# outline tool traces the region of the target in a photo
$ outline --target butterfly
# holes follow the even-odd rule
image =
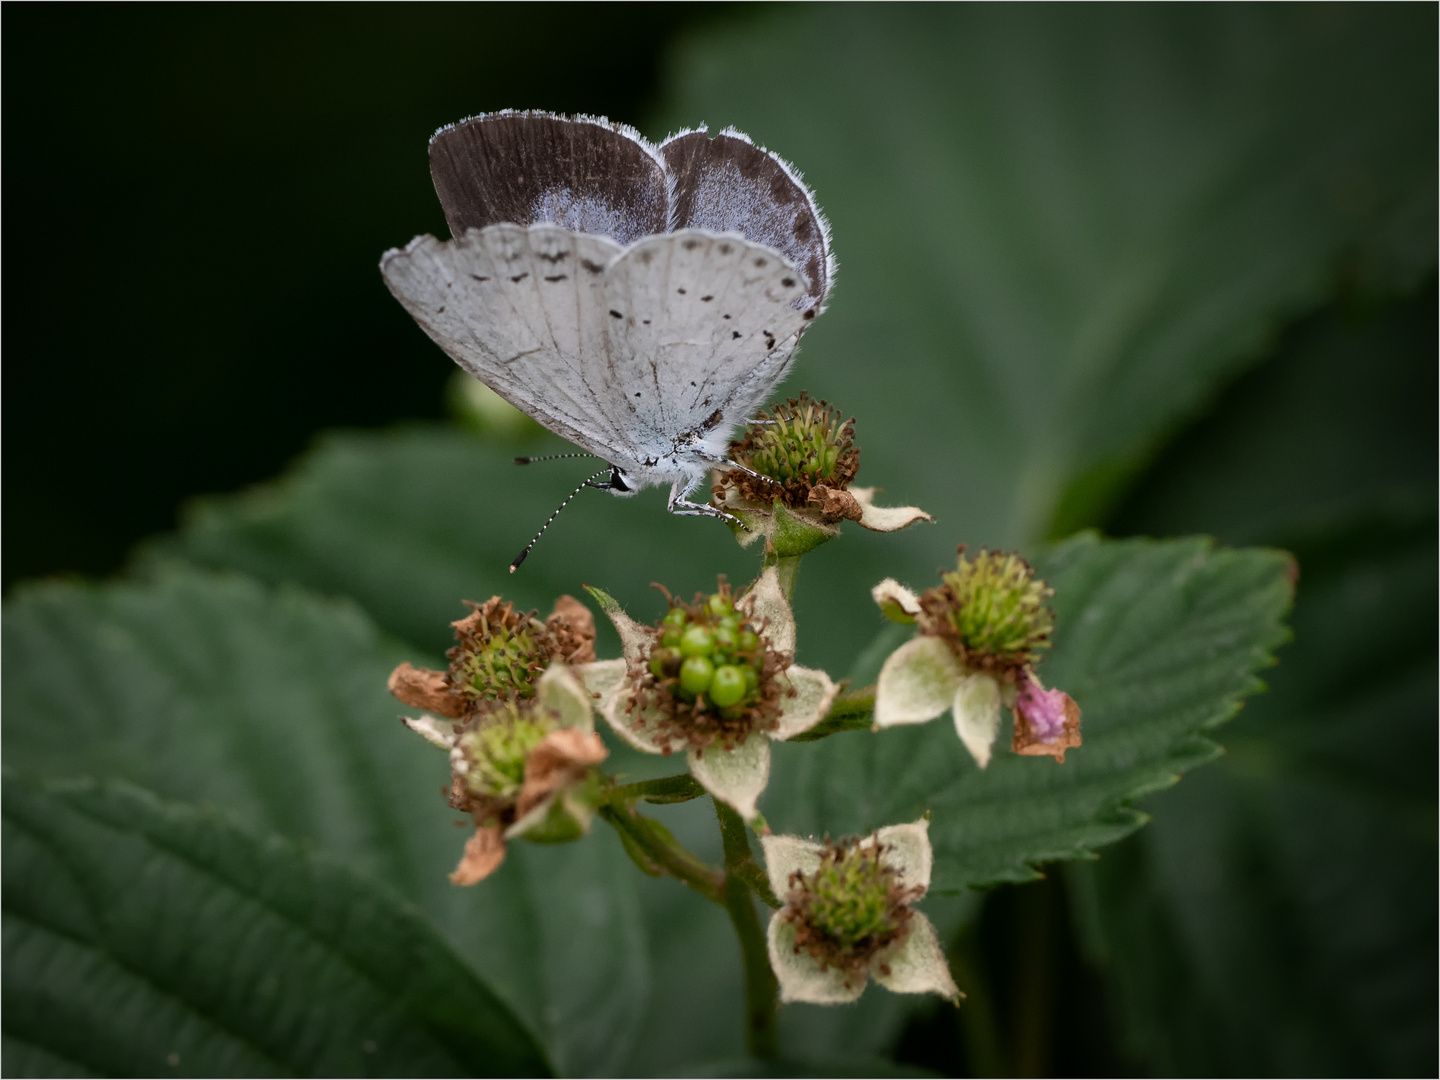
[[[424,330],[459,366],[539,423],[608,464],[583,484],[626,496],[651,486],[670,484],[670,513],[730,518],[723,510],[687,498],[714,467],[740,467],[726,458],[730,437],[789,372],[800,336],[823,310],[836,273],[827,220],[791,165],[732,128],[710,137],[703,126],[652,145],[631,127],[594,117],[507,111],[477,116],[439,130],[430,142],[430,172],[453,238],[420,237],[383,255],[380,269],[390,291]]]

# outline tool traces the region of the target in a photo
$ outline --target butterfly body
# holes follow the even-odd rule
[[[595,485],[624,496],[654,485],[669,485],[671,512],[726,516],[684,498],[724,461],[731,435],[786,376],[800,335],[819,312],[834,270],[826,228],[807,191],[785,164],[734,134],[685,133],[656,148],[628,129],[601,121],[509,112],[476,119],[439,132],[431,147],[432,172],[455,237],[447,241],[424,235],[385,255],[380,266],[387,285],[430,337],[461,367],[541,424],[610,464],[610,482]]]

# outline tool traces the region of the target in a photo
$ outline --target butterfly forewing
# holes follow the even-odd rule
[[[605,235],[624,243],[667,229],[669,216],[667,180],[659,153],[630,127],[594,118],[568,118],[536,112],[507,112],[472,118],[439,130],[430,142],[431,176],[454,236],[499,223],[531,224],[548,221],[574,231]]]
[[[828,227],[810,192],[791,168],[777,156],[758,147],[737,132],[725,131],[711,139],[703,130],[671,137],[660,150],[674,179],[673,229],[693,228],[716,232],[739,232],[750,241],[776,249],[804,273],[811,287],[800,307],[820,307],[830,288],[834,267],[829,244]]]

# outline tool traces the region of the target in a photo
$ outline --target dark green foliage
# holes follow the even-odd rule
[[[959,542],[1027,550],[1056,592],[1054,646],[1040,670],[1083,707],[1085,743],[1061,764],[1002,753],[980,773],[948,722],[780,748],[763,810],[777,829],[856,834],[932,810],[939,890],[1030,878],[1047,859],[1082,859],[1157,819],[1065,878],[1129,1053],[1156,1073],[1431,1073],[1435,1067],[1434,285],[1406,307],[1385,298],[1416,289],[1435,265],[1434,9],[1416,7],[815,7],[767,9],[696,36],[673,53],[665,111],[650,128],[735,123],[801,167],[831,218],[842,269],[829,311],[807,336],[794,381],[857,410],[866,484],[940,518],[891,537],[854,529],[805,558],[797,596],[800,662],[868,681],[908,631],[884,625],[866,593],[886,575],[923,590]],[[667,517],[659,492],[624,501],[586,492],[514,577],[504,568],[573,482],[565,464],[513,468],[514,448],[439,426],[328,435],[283,479],[241,495],[204,500],[119,583],[28,585],[10,598],[5,623],[5,762],[37,776],[102,780],[6,784],[6,1074],[155,1073],[178,1051],[181,1072],[476,1071],[543,1067],[520,1024],[562,1074],[879,1074],[916,1002],[873,989],[850,1010],[783,1009],[781,1063],[741,1062],[740,958],[723,913],[672,881],[641,878],[609,831],[560,848],[513,844],[501,872],[472,891],[446,882],[464,839],[440,797],[445,756],[400,727],[384,676],[402,658],[434,667],[464,600],[503,593],[523,610],[601,585],[643,621],[663,613],[654,579],[681,593],[752,578],[759,562],[716,523]],[[316,345],[373,234],[353,232],[367,212],[344,213],[346,278],[301,240],[271,285],[304,298],[302,348],[324,348],[339,381],[359,333]],[[971,1051],[990,964],[1012,964],[1018,986],[1043,975],[1045,933],[979,960],[969,952],[978,894],[962,891],[920,902],[957,951]],[[196,372],[270,346],[274,326],[217,337],[215,311],[184,291],[174,309]],[[1300,572],[1295,641],[1268,672],[1291,593],[1292,562],[1280,550],[1233,550],[1201,540],[1041,543],[1099,524],[1120,535],[1198,533],[1294,551]],[[388,331],[396,385],[443,360],[392,304]],[[703,859],[720,857],[708,807],[655,807],[668,829]],[[361,993],[306,958],[349,956],[379,972],[404,939],[407,960]],[[982,1072],[1075,1060],[1025,1049],[1022,1010],[1014,1051],[968,1053]],[[32,964],[33,944],[60,925],[93,968]],[[409,194],[364,229],[396,227],[418,197],[426,125],[403,172]],[[365,1052],[361,1017],[389,1016],[409,1062]],[[676,769],[616,746],[607,767],[634,781]],[[1341,292],[1348,302],[1290,332],[1278,359],[1245,378],[1285,327]],[[241,954],[205,950],[245,926],[233,911],[270,920]],[[300,996],[262,1016],[273,970]],[[315,380],[284,391],[289,410],[326,396]],[[217,406],[187,402],[183,420],[209,425]],[[384,244],[436,226],[435,206]],[[602,619],[600,655],[618,651]]]
[[[450,774],[444,754],[407,731],[396,719],[402,707],[385,693],[385,676],[401,656],[419,657],[384,640],[354,605],[319,600],[292,589],[274,593],[240,577],[169,571],[147,585],[32,585],[9,604],[5,617],[4,748],[7,765],[39,773],[122,777],[171,798],[218,806],[255,836],[276,833],[303,842],[392,887],[425,911],[458,951],[542,1040],[557,1069],[579,1073],[616,1070],[630,1046],[650,987],[632,872],[611,836],[549,850],[518,844],[502,874],[469,891],[451,886],[445,875],[457,862],[465,837],[439,792]]]
[[[1436,1068],[1435,775],[1436,595],[1434,411],[1435,306],[1433,285],[1408,303],[1333,310],[1297,329],[1276,361],[1225,396],[1214,416],[1174,447],[1120,518],[1129,528],[1188,528],[1208,520],[1227,538],[1278,539],[1293,546],[1301,573],[1292,644],[1283,650],[1271,691],[1246,709],[1225,737],[1230,753],[1214,767],[1146,803],[1156,822],[1099,863],[1074,874],[1096,952],[1112,976],[1132,1050],[1159,1073],[1415,1075]]]
[[[858,833],[933,811],[931,834],[936,853],[935,889],[943,890],[1034,877],[1034,862],[1077,857],[1130,832],[1145,820],[1128,802],[1163,786],[1220,752],[1206,734],[1236,711],[1242,698],[1260,688],[1256,675],[1272,662],[1271,651],[1287,636],[1281,621],[1291,596],[1289,559],[1282,552],[1213,550],[1202,540],[1108,543],[1083,535],[1037,559],[1036,571],[1056,588],[1056,645],[1043,664],[1044,679],[1070,693],[1082,705],[1084,745],[1068,755],[1065,764],[1001,752],[984,772],[976,768],[961,747],[948,716],[919,727],[844,734],[816,746],[778,747],[773,803],[762,804],[768,818],[782,831]]]
[[[550,1072],[542,1053],[512,1013],[449,949],[415,909],[331,860],[310,856],[289,842],[255,840],[215,813],[166,802],[128,784],[81,781],[34,784],[7,773],[4,787],[5,1073],[26,1075],[45,1059],[58,1070],[116,1075],[304,1076],[539,1075]]]

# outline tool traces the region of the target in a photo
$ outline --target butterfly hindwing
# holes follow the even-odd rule
[[[627,387],[633,420],[650,452],[668,450],[676,437],[723,427],[728,433],[784,375],[798,333],[807,321],[791,304],[806,291],[805,279],[773,251],[736,236],[684,230],[646,239],[628,249],[609,270],[606,291],[612,303],[610,363],[619,385]]]
[[[385,256],[381,269],[388,286],[431,338],[464,369],[551,430],[601,456],[632,449],[624,433],[612,425],[603,401],[604,387],[589,390],[590,374],[603,368],[606,345],[598,317],[605,269],[623,249],[606,238],[573,233],[553,226],[498,225],[443,242],[427,236]]]
[[[614,463],[651,463],[676,451],[684,440],[739,424],[783,376],[808,315],[793,305],[808,292],[806,279],[773,250],[736,237],[691,230],[649,237],[625,250],[606,238],[576,233],[550,225],[496,225],[445,243],[426,236],[386,256],[381,269],[391,290],[441,348],[471,374],[551,430]]]

